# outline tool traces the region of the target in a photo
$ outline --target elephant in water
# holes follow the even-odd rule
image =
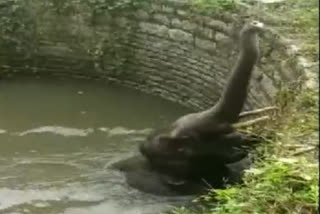
[[[214,106],[206,110],[199,112],[185,115],[178,119],[167,128],[153,133],[139,147],[142,155],[118,162],[113,165],[114,168],[123,171],[127,179],[128,184],[142,191],[160,195],[181,195],[201,193],[209,188],[219,188],[223,186],[225,182],[232,183],[240,181],[241,175],[244,169],[250,166],[250,160],[246,147],[257,140],[236,131],[233,124],[239,121],[240,113],[244,105],[247,95],[247,91],[251,75],[259,56],[259,49],[258,34],[263,30],[263,24],[256,21],[245,24],[240,32],[239,37],[240,52],[227,85],[225,87],[221,97]]]
[[[215,188],[221,188],[226,183],[231,184],[240,182],[244,170],[250,166],[251,162],[250,158],[247,157],[235,163],[229,164],[225,166],[213,165],[207,162],[205,166],[199,166],[212,174],[202,178],[199,175],[198,179],[194,178],[181,178],[173,176],[170,174],[162,173],[152,167],[146,158],[140,155],[138,155],[118,162],[112,165],[112,168],[122,171],[126,178],[127,183],[132,187],[141,191],[157,195],[168,196],[188,195],[192,195],[204,193],[210,189]]]

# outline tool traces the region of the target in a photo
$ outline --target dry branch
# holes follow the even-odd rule
[[[236,128],[241,128],[251,126],[255,124],[259,123],[263,121],[269,120],[271,118],[268,116],[264,116],[254,119],[243,122],[237,123],[233,125]]]
[[[310,152],[318,148],[316,147],[310,147],[305,149],[304,149],[296,152],[291,155],[296,156],[309,152]]]
[[[270,111],[275,110],[279,110],[279,108],[275,106],[271,106],[263,108],[250,111],[243,112],[239,114],[239,117],[240,119],[245,117],[259,114]]]

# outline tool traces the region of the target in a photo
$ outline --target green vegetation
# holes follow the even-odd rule
[[[216,198],[220,201],[221,205],[211,213],[286,213],[302,213],[303,210],[309,213],[316,213],[317,208],[318,188],[318,183],[317,164],[311,164],[302,158],[298,159],[294,158],[271,158],[260,165],[262,166],[256,165],[257,169],[253,169],[247,173],[244,186],[242,189],[238,187],[230,188],[226,190],[218,191]]]
[[[318,185],[318,165],[314,156],[314,152],[318,149],[317,140],[306,137],[318,132],[318,99],[316,90],[306,90],[297,97],[295,104],[291,103],[284,110],[281,116],[282,120],[270,127],[273,131],[274,137],[274,141],[261,145],[259,151],[264,159],[256,162],[252,169],[247,172],[245,178],[243,185],[224,190],[220,190],[216,191],[217,197],[220,201],[220,206],[212,213],[307,213],[317,213]]]
[[[306,54],[316,61],[318,60],[318,36],[319,14],[318,16],[319,1],[315,0],[288,0],[283,3],[267,8],[270,12],[277,14],[281,14],[282,25],[286,26],[286,34],[291,34],[291,39],[297,39],[302,47],[301,53]]]

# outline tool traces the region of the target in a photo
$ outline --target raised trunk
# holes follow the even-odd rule
[[[217,118],[221,121],[231,123],[237,122],[239,118],[239,115],[244,105],[246,98],[251,75],[255,64],[258,58],[259,53],[258,40],[257,32],[253,31],[243,32],[240,41],[240,53],[237,61],[235,65],[228,83],[225,87],[221,97],[216,105],[209,109],[208,113],[213,117]]]

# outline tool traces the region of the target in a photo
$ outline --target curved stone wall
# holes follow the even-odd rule
[[[1,73],[8,72],[46,74],[105,79],[116,82],[175,101],[194,109],[203,109],[216,102],[229,75],[237,53],[236,38],[235,34],[245,20],[246,13],[245,9],[239,14],[233,14],[227,11],[223,14],[207,15],[202,15],[190,9],[189,5],[183,1],[164,0],[158,1],[146,0],[145,4],[136,7],[126,8],[119,10],[102,10],[98,11],[91,6],[81,1],[71,6],[63,3],[56,5],[55,1],[29,0],[24,6],[24,12],[26,17],[28,33],[21,36],[18,31],[15,35],[21,40],[24,48],[1,45],[0,56]],[[255,71],[251,83],[246,109],[270,105],[276,92],[284,85],[290,84],[296,81],[301,72],[287,46],[279,40],[278,36],[270,30],[264,34],[261,43],[262,52],[258,67]]]

